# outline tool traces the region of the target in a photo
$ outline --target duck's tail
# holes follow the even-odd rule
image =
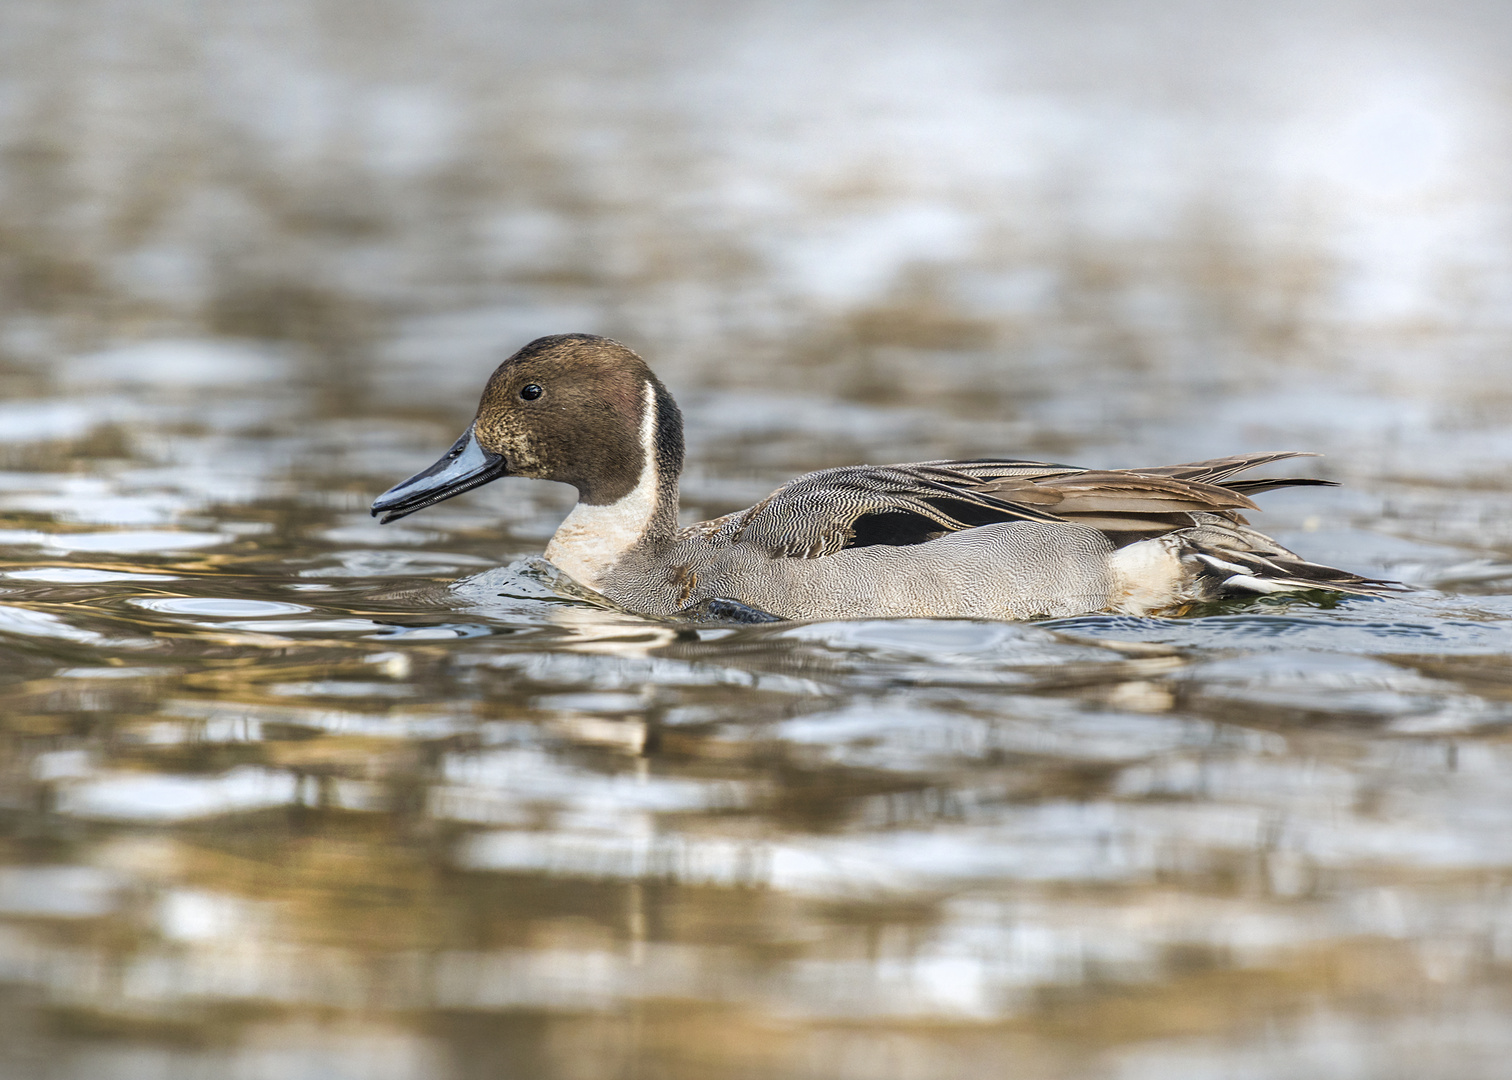
[[[1195,525],[1120,549],[1112,559],[1122,587],[1116,610],[1147,613],[1184,604],[1279,593],[1317,590],[1364,596],[1380,596],[1412,591],[1400,582],[1369,578],[1303,559],[1270,538],[1224,515],[1194,512]]]

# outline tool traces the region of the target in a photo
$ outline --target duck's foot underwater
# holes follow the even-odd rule
[[[789,621],[781,617],[736,600],[724,598],[710,598],[678,611],[678,617],[689,621],[708,623],[735,623],[758,624]]]

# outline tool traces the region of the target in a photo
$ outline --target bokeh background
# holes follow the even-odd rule
[[[931,3],[752,0],[6,0],[0,7],[0,1078],[799,1078],[1500,1078],[1512,1053],[1512,481],[1512,6],[1492,0],[937,0]],[[680,399],[690,427],[686,516],[722,514],[817,466],[991,453],[1125,467],[1289,447],[1327,453],[1308,468],[1347,487],[1274,493],[1261,525],[1311,557],[1425,586],[1412,600],[1256,604],[1183,620],[1080,619],[1043,628],[943,622],[792,627],[686,637],[555,597],[540,566],[487,569],[540,551],[571,495],[513,479],[382,529],[367,502],[451,445],[492,366],[533,336],[570,331],[611,334],[644,354]]]
[[[1032,3],[879,4],[490,2],[16,3],[4,10],[4,350],[13,363],[130,338],[215,335],[289,343],[307,364],[337,368],[353,393],[448,404],[475,385],[483,359],[530,335],[570,327],[616,334],[642,349],[682,387],[744,385],[903,402],[950,392],[980,411],[1090,383],[1107,423],[1167,413],[1232,386],[1285,388],[1293,410],[1342,384],[1427,403],[1480,403],[1504,360],[1509,304],[1508,12],[1498,3]]]

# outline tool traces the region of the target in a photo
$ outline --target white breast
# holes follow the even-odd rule
[[[645,396],[639,441],[643,452],[643,469],[636,487],[618,501],[604,505],[591,505],[579,502],[559,527],[545,550],[545,558],[577,581],[591,588],[600,589],[603,578],[619,559],[645,535],[657,510],[658,478],[656,449],[657,409],[654,386],[648,382],[644,388]]]

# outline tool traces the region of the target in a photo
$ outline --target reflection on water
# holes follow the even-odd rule
[[[813,1078],[1501,1077],[1512,1045],[1512,438],[1512,294],[1501,65],[1512,31],[1498,5],[1401,6],[1375,26],[1349,6],[947,4],[922,13],[876,5],[510,5],[465,0],[181,5],[112,0],[71,7],[21,0],[0,15],[0,1075],[21,1078]],[[1425,586],[1392,600],[1260,599],[1180,620],[1091,616],[1027,625],[918,620],[717,628],[649,622],[574,598],[536,558],[568,504],[559,487],[511,479],[386,528],[366,514],[371,497],[449,446],[500,350],[566,329],[612,332],[645,352],[682,400],[689,431],[688,513],[717,515],[819,465],[997,453],[1132,466],[1263,448],[1318,448],[1343,488],[1268,494],[1264,527],[1314,559]]]

